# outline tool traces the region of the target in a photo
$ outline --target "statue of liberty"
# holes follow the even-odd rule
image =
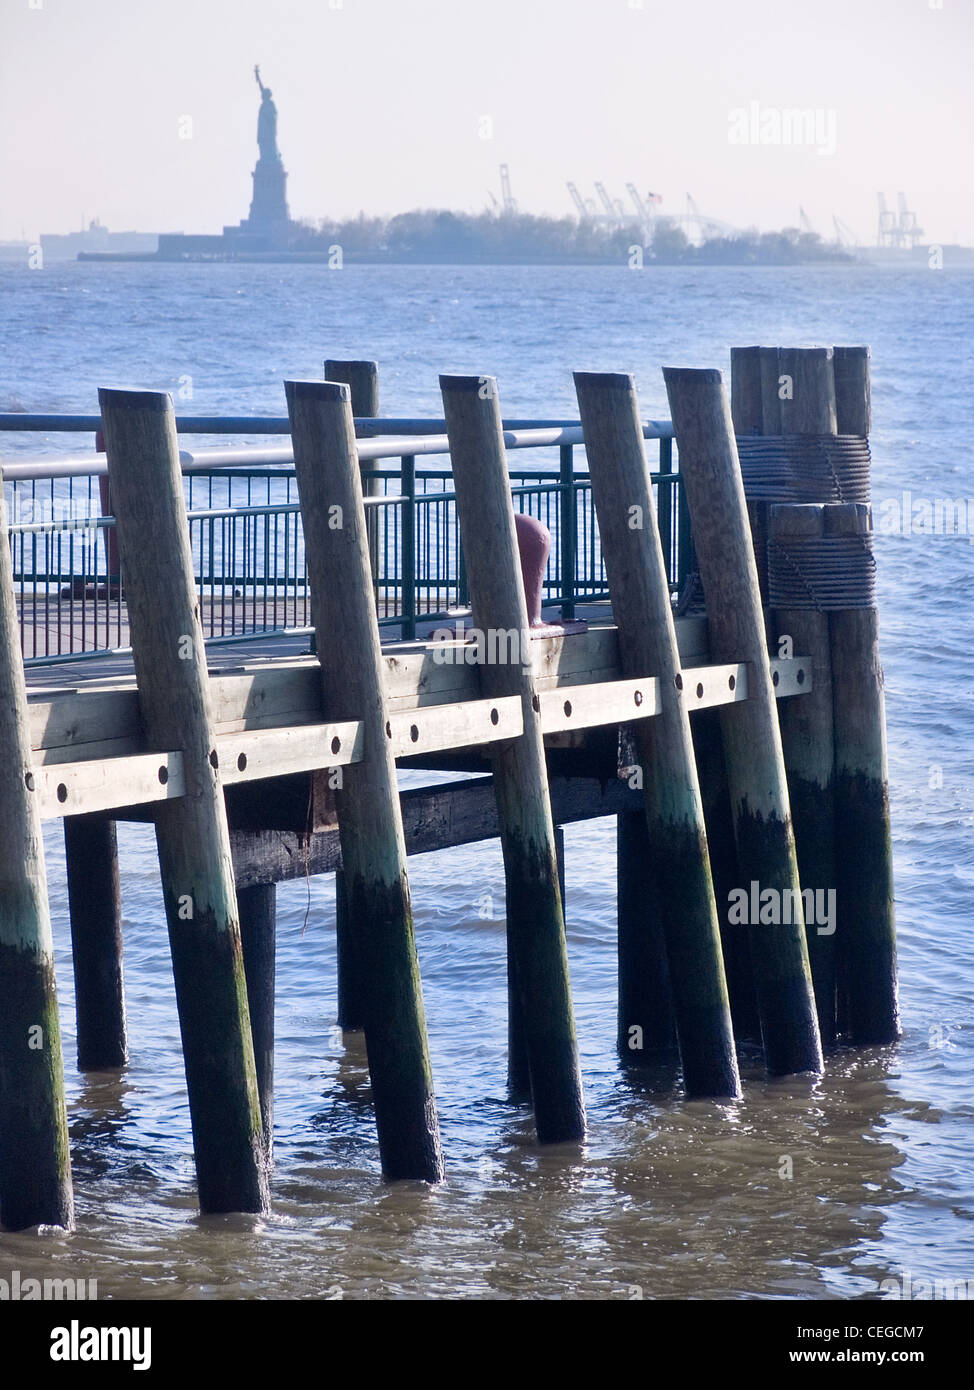
[[[258,116],[257,137],[259,156],[253,172],[253,196],[247,222],[240,224],[248,233],[259,237],[273,245],[286,245],[290,222],[286,193],[287,174],[277,145],[277,109],[272,99],[272,91],[261,82],[259,65],[255,65],[254,74],[261,93],[261,103]]]
[[[272,91],[261,82],[259,65],[254,66],[255,77],[262,97],[258,118],[257,140],[261,159],[270,162],[280,162],[280,155],[277,145],[277,110],[272,98]]]

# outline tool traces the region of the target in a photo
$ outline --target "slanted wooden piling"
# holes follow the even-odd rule
[[[729,406],[719,370],[663,368],[707,607],[711,657],[716,662],[748,662],[748,699],[722,708],[722,724],[743,894],[752,902],[751,884],[757,884],[759,894],[771,890],[763,920],[754,921],[750,907],[746,908],[767,1067],[771,1075],[822,1070],[822,1054],[806,946],[793,832],[757,574],[747,520],[747,511]]]
[[[303,524],[324,701],[329,720],[362,720],[366,760],[344,768],[341,788],[336,795],[348,907],[348,926],[365,982],[365,1035],[383,1172],[389,1179],[412,1178],[435,1182],[442,1177],[443,1165],[412,916],[395,763],[388,736],[383,666],[371,578],[365,515],[349,388],[341,383],[285,382]]]
[[[53,946],[40,818],[32,767],[27,705],[5,504],[0,488],[0,798],[0,1226],[15,1232],[41,1223],[71,1228],[73,1211],[62,1052],[54,969]]]
[[[625,374],[575,373],[575,382],[601,542],[619,635],[620,666],[625,676],[659,678],[661,708],[655,717],[632,725],[641,766],[650,845],[650,867],[656,882],[655,902],[662,921],[685,1084],[689,1095],[737,1096],[740,1086],[701,800],[671,604],[633,379]],[[630,999],[637,1012],[620,1024],[620,1033],[654,1031],[648,1013],[655,987],[650,985],[643,1000]],[[620,972],[628,974],[639,968],[641,951],[630,960],[620,958]]]
[[[883,674],[879,655],[878,616],[872,584],[871,519],[868,505],[847,502],[825,508],[825,534],[845,542],[842,556],[850,606],[829,614],[833,692],[835,755],[836,895],[841,967],[848,1033],[856,1044],[880,1044],[895,1040],[900,1034]]]
[[[367,986],[355,953],[355,934],[348,929],[347,898],[343,870],[337,870],[336,879],[337,1023],[345,1031],[361,1031],[364,1020],[364,998]],[[373,360],[326,359],[324,363],[324,377],[326,381],[342,383],[349,387],[352,412],[355,419],[377,418],[380,412],[378,363]],[[377,511],[366,508],[366,522],[371,573],[374,582],[378,574],[379,536]],[[361,477],[363,498],[381,495],[380,479]]]
[[[694,713],[691,720],[695,760],[699,777],[712,879],[721,937],[721,944],[735,1040],[760,1045],[761,1033],[749,937],[740,925],[729,921],[731,894],[741,881],[738,861],[730,794],[726,768],[719,708],[705,708]]]
[[[268,1203],[264,1142],[228,832],[215,744],[209,685],[184,498],[172,401],[167,392],[99,391],[140,706],[148,747],[161,751],[181,751],[186,795],[159,802],[154,812],[161,878],[169,931],[191,1113],[200,1203],[203,1212],[264,1211]]]
[[[492,763],[505,869],[509,969],[519,1003],[539,1142],[575,1141],[585,1134],[585,1116],[570,989],[564,926],[538,699],[535,694],[528,622],[496,384],[491,377],[440,376],[474,624],[484,633],[513,634],[513,653],[509,641],[494,644],[514,658],[480,665],[481,688],[486,697],[519,695],[523,708],[524,734],[493,752]]]
[[[801,572],[808,556],[814,567],[816,548],[820,556],[824,522],[823,507],[815,504],[793,505],[778,504],[770,506],[770,561],[772,600],[779,573],[788,595],[775,606],[774,627],[781,656],[800,656],[811,669],[811,689],[800,697],[779,702],[778,712],[801,884],[816,906],[816,915],[835,890],[834,759],[832,669],[828,612],[821,608],[818,593],[802,581]],[[806,921],[806,934],[821,1035],[825,1046],[834,1044],[836,1029],[836,921]]]
[[[120,885],[115,821],[102,814],[65,816],[64,837],[75,984],[78,1066],[83,1071],[111,1070],[124,1066],[128,1059],[124,991]]]

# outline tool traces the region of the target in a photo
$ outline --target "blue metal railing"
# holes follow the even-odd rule
[[[205,637],[212,642],[242,640],[264,633],[309,630],[311,617],[296,481],[288,447],[181,452],[191,541]],[[128,646],[124,593],[112,561],[113,518],[100,516],[105,457],[94,454],[63,460],[17,459],[3,469],[25,662],[75,659]],[[363,479],[375,481],[367,500],[379,624],[410,640],[420,621],[444,620],[468,601],[450,468],[417,466],[424,456],[449,454],[441,420],[358,420]],[[509,470],[515,507],[540,519],[552,533],[552,546],[543,586],[543,603],[571,619],[580,603],[608,597],[589,476],[576,469],[576,450],[583,442],[577,421],[504,421],[508,450],[557,450],[557,469],[540,462]],[[674,462],[670,423],[649,421],[643,427],[647,439],[659,441],[659,466],[653,477],[664,557],[674,594],[681,588],[693,557],[688,515]],[[289,422],[276,417],[183,417],[176,422],[182,433],[283,434]],[[0,431],[76,432],[98,428],[99,417],[0,415]]]

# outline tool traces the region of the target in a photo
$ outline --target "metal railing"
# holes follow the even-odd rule
[[[312,618],[292,452],[286,446],[181,450],[193,559],[199,589],[204,636],[211,642],[240,641],[262,634],[309,630]],[[19,458],[3,467],[25,663],[76,659],[127,647],[128,632],[112,517],[100,515],[108,501],[104,455],[92,454],[55,459]],[[422,458],[449,454],[442,420],[356,420],[366,499],[379,625],[410,640],[420,623],[450,620],[468,601],[450,468],[417,466]],[[510,475],[515,508],[540,519],[551,531],[552,543],[543,585],[543,604],[573,618],[578,604],[608,597],[589,476],[575,467],[583,436],[576,421],[504,421],[507,450],[533,452]],[[652,476],[664,556],[673,593],[679,592],[693,564],[689,520],[674,462],[670,422],[645,422],[644,437],[658,442],[659,464]],[[286,434],[288,421],[277,417],[183,417],[176,423],[181,434]],[[75,432],[98,430],[97,416],[36,416],[0,414],[0,431]],[[550,451],[557,450],[557,467],[551,467]]]

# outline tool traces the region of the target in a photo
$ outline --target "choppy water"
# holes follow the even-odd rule
[[[0,1235],[0,1272],[97,1279],[99,1297],[632,1297],[871,1297],[890,1275],[974,1280],[974,1186],[970,1156],[974,1051],[974,628],[970,604],[974,551],[964,536],[877,539],[888,706],[904,1037],[900,1045],[833,1056],[823,1079],[768,1082],[751,1070],[742,1104],[687,1103],[671,1092],[642,1089],[620,1073],[614,1057],[614,826],[606,820],[566,829],[569,950],[590,1127],[584,1150],[536,1148],[528,1113],[505,1103],[506,1002],[503,921],[479,919],[484,894],[503,912],[503,875],[497,843],[409,861],[448,1178],[438,1189],[381,1183],[362,1044],[336,1035],[332,880],[280,888],[274,1213],[270,1218],[199,1218],[167,941],[150,832],[121,826],[131,1064],[124,1074],[83,1077],[73,1069],[73,1008],[63,858],[56,827],[48,835],[78,1215],[76,1233]],[[319,374],[324,356],[377,356],[385,413],[439,414],[438,371],[496,372],[505,414],[574,415],[571,369],[634,370],[646,414],[667,416],[660,364],[727,365],[732,343],[869,343],[873,346],[874,496],[973,497],[974,274],[965,271],[397,268],[63,266],[31,273],[0,266],[0,409],[93,411],[98,384],[193,390],[192,410],[283,413],[283,377]]]

